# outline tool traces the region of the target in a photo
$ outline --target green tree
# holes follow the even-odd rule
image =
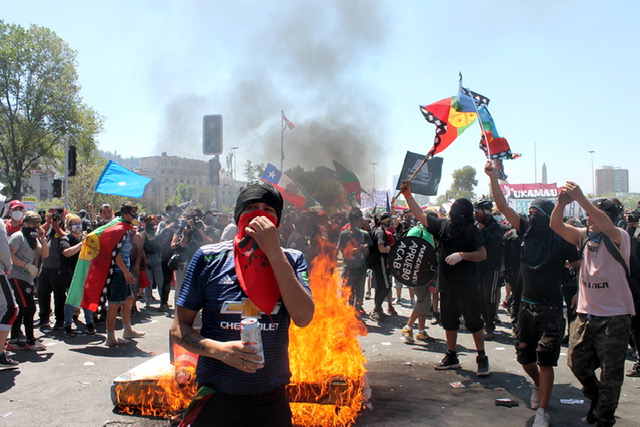
[[[440,195],[437,199],[436,203],[439,205],[449,200],[463,198],[471,199],[475,198],[474,187],[478,185],[475,168],[467,165],[460,169],[456,169],[452,174],[453,181],[445,195]]]
[[[0,21],[0,180],[6,184],[12,198],[22,198],[24,182],[28,179],[31,170],[42,164],[64,170],[65,143],[76,145],[79,156],[90,155],[96,149],[95,137],[101,129],[102,119],[94,110],[82,103],[76,68],[77,52],[73,50],[51,30],[33,25],[27,29]]]
[[[349,203],[341,183],[339,181],[334,170],[323,166],[318,167],[313,171],[305,171],[299,165],[285,172],[288,176],[299,184],[308,192],[310,196],[322,206],[325,211],[329,212],[333,212],[344,209]],[[307,205],[311,205],[314,201],[309,201]]]
[[[181,183],[175,188],[173,197],[169,201],[168,203],[178,205],[185,202],[192,200],[195,193],[195,188],[192,186],[185,183]]]
[[[249,181],[261,178],[263,174],[266,167],[264,163],[254,164],[248,159],[245,164],[244,177]]]

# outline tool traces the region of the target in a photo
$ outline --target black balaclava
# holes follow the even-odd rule
[[[272,184],[264,181],[257,180],[249,183],[241,189],[240,193],[236,201],[236,205],[234,211],[234,219],[237,225],[238,224],[240,215],[245,208],[249,205],[256,202],[262,202],[267,204],[276,210],[278,223],[275,225],[279,227],[283,209],[283,199],[281,195]]]
[[[447,227],[444,238],[449,239],[457,236],[465,232],[468,226],[474,224],[474,210],[472,202],[469,200],[461,197],[454,202],[449,213],[450,223],[449,227]]]
[[[551,213],[555,207],[554,203],[545,199],[536,199],[529,205],[540,213],[529,217],[530,226],[525,232],[523,239],[523,254],[522,261],[524,265],[532,269],[536,269],[548,263],[556,254],[557,250],[561,243],[561,238],[549,227]]]

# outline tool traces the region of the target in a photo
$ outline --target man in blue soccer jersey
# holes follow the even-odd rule
[[[200,356],[196,373],[200,389],[188,409],[181,425],[209,425],[212,420],[221,425],[292,425],[291,412],[285,390],[290,378],[288,351],[288,330],[291,319],[300,327],[308,325],[313,318],[314,304],[308,284],[306,261],[300,251],[280,248],[277,230],[282,215],[283,198],[271,184],[261,181],[253,181],[243,188],[237,198],[234,218],[238,226],[238,233],[233,241],[226,241],[201,247],[194,256],[188,268],[177,302],[176,315],[171,332],[173,340],[188,350]],[[260,323],[264,355],[264,365],[254,349],[243,344],[240,339],[240,321],[247,317],[257,317]],[[202,329],[198,331],[193,328],[194,318],[202,310]]]

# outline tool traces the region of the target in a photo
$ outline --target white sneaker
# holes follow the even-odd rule
[[[540,398],[539,395],[539,387],[533,384],[532,388],[532,392],[530,400],[530,405],[531,409],[537,410],[539,407]]]
[[[537,408],[535,418],[532,427],[548,427],[549,425],[549,414],[545,412],[543,408]]]

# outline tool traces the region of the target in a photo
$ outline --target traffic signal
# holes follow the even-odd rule
[[[222,154],[223,150],[223,119],[222,115],[219,114],[215,115],[205,115],[203,118],[203,154],[208,155],[215,155]]]
[[[53,182],[53,197],[56,198],[61,198],[62,196],[62,179],[54,179]]]
[[[76,146],[72,145],[68,147],[68,176],[71,177],[76,175]]]

